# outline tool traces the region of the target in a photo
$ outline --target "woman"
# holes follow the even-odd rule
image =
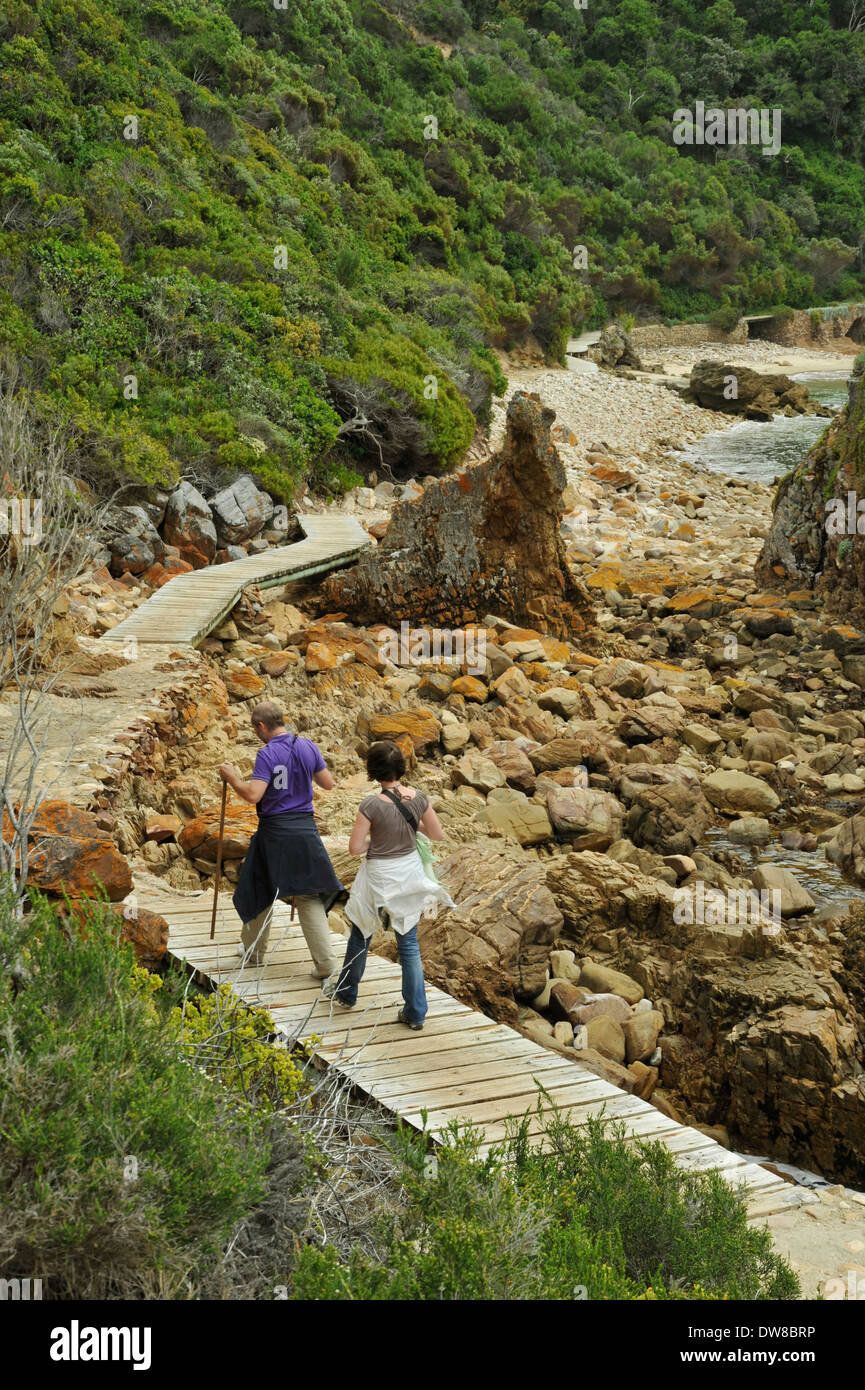
[[[250,843],[233,898],[234,905],[243,923],[239,953],[253,965],[264,964],[275,900],[294,901],[312,960],[314,978],[324,979],[331,975],[337,965],[332,953],[334,940],[326,916],[335,901],[345,897],[345,890],[337,878],[318,833],[313,812],[313,784],[330,791],[335,783],[316,744],[287,730],[281,707],[267,700],[254,707],[250,724],[263,747],[259,750],[251,778],[244,781],[230,762],[221,764],[219,774],[245,801],[256,806],[259,826]]]
[[[354,1007],[366,963],[370,938],[379,925],[393,926],[402,972],[403,1007],[397,1020],[415,1030],[422,1030],[427,1010],[421,958],[417,938],[418,921],[436,902],[449,907],[456,906],[444,888],[427,876],[416,846],[418,829],[435,841],[444,838],[437,816],[424,793],[401,784],[406,760],[397,745],[386,740],[373,744],[367,755],[367,775],[380,783],[380,791],[367,797],[361,804],[349,841],[349,853],[366,856],[356,877],[345,910],[352,928],[341,972],[336,981],[325,986],[325,993],[346,1007]]]

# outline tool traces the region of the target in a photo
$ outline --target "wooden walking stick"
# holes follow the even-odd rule
[[[219,833],[217,852],[216,873],[210,933],[210,940],[214,939],[218,898],[222,861],[224,828],[228,786],[227,782],[223,781]]]

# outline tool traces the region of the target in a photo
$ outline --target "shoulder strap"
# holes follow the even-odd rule
[[[386,789],[382,789],[384,795],[395,804],[403,817],[409,825],[413,832],[417,834],[419,822],[415,820],[401,799],[394,793]]]

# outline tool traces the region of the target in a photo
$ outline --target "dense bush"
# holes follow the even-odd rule
[[[423,1137],[403,1130],[399,1140],[404,1206],[382,1223],[377,1258],[358,1252],[341,1261],[332,1247],[308,1246],[298,1258],[294,1298],[434,1300],[471,1299],[794,1299],[800,1293],[794,1273],[775,1252],[767,1229],[750,1229],[744,1202],[718,1174],[681,1170],[662,1144],[642,1142],[629,1146],[615,1142],[623,1127],[605,1128],[599,1118],[576,1130],[553,1107],[544,1125],[548,1150],[529,1140],[525,1124],[504,1144],[478,1159],[479,1132],[453,1126],[447,1143],[430,1157]]]
[[[0,1067],[0,1270],[7,1276],[43,1278],[46,1298],[183,1298],[219,1265],[222,1249],[235,1226],[267,1195],[271,1147],[253,1110],[184,1053],[176,1021],[158,1003],[161,979],[135,967],[131,946],[119,944],[116,919],[97,904],[86,910],[75,925],[65,923],[42,901],[24,926],[3,915],[0,925],[0,1029],[5,1040]]]
[[[567,0],[316,0],[279,9],[269,0],[7,0],[0,22],[0,341],[30,363],[33,387],[64,407],[77,429],[81,472],[162,483],[211,467],[250,467],[242,416],[263,420],[257,476],[285,498],[303,478],[336,489],[383,457],[395,468],[448,468],[503,385],[492,349],[534,337],[550,360],[560,360],[568,335],[624,311],[670,319],[707,316],[723,304],[754,313],[782,300],[797,307],[862,293],[865,181],[865,33],[849,26],[852,0],[695,4],[693,0],[595,0],[583,11]],[[753,147],[685,148],[672,143],[672,113],[697,101],[783,109],[783,153],[770,159]],[[367,392],[371,429],[338,433],[356,391]],[[218,442],[200,424],[216,412],[227,422]],[[574,269],[575,247],[586,246],[588,269]],[[424,389],[431,375],[440,382],[434,403]]]

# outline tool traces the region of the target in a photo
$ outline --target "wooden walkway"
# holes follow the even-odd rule
[[[104,635],[102,641],[193,645],[202,640],[228,616],[245,586],[252,584],[267,587],[312,576],[337,567],[353,564],[372,539],[356,519],[343,515],[298,516],[306,535],[304,540],[239,560],[178,575],[160,588],[133,613]]]
[[[209,941],[211,894],[192,896],[142,888],[136,893],[139,906],[161,913],[170,923],[169,951],[203,982],[231,984],[238,997],[266,1008],[288,1041],[318,1035],[315,1056],[400,1119],[422,1130],[422,1110],[427,1112],[427,1131],[435,1139],[454,1118],[472,1121],[485,1132],[481,1153],[505,1137],[508,1121],[536,1110],[540,1083],[575,1125],[584,1124],[590,1115],[625,1123],[628,1140],[657,1139],[664,1143],[683,1167],[720,1170],[731,1183],[745,1185],[752,1220],[800,1205],[802,1190],[723,1148],[701,1132],[668,1119],[649,1103],[629,1095],[589,1071],[464,1005],[428,984],[429,1012],[424,1030],[416,1033],[394,1022],[402,1003],[399,966],[370,954],[355,1010],[345,1010],[321,998],[320,984],[311,977],[309,954],[297,921],[291,924],[288,907],[277,906],[267,963],[262,967],[243,966],[237,952],[240,922],[227,896],[219,908],[214,942]],[[334,936],[334,955],[341,961],[346,942]],[[532,1112],[529,1133],[540,1133],[539,1116]]]

